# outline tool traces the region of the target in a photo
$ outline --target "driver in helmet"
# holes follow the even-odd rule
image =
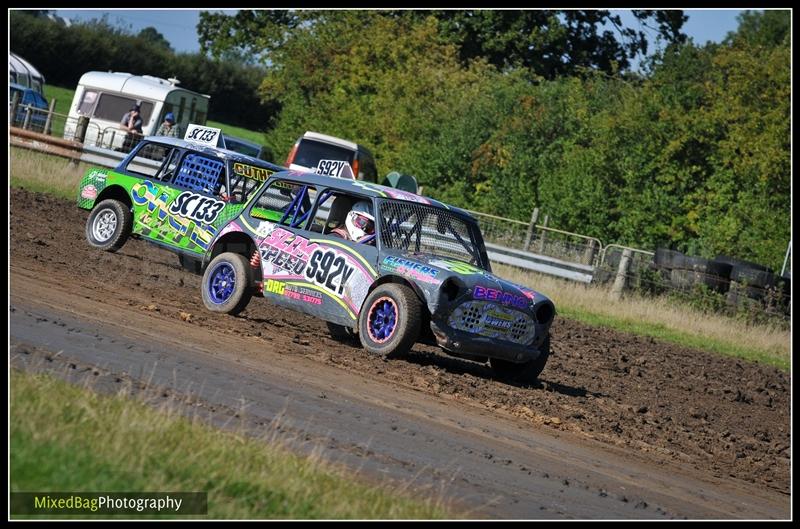
[[[359,243],[374,244],[375,224],[375,219],[371,212],[371,205],[366,201],[363,200],[356,203],[346,217],[344,225],[333,229],[330,233],[341,238]]]

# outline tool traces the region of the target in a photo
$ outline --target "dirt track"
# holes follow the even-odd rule
[[[556,318],[552,333],[553,355],[536,387],[517,387],[492,378],[492,372],[485,366],[444,356],[431,347],[417,347],[407,358],[388,362],[369,355],[359,347],[332,341],[322,322],[254,300],[240,317],[215,317],[205,312],[199,297],[199,278],[179,269],[175,255],[137,240],[130,241],[117,255],[92,250],[84,240],[83,229],[87,213],[76,208],[73,203],[15,189],[11,191],[11,229],[12,301],[24,302],[24,289],[36,279],[91,302],[99,313],[116,309],[141,316],[143,325],[155,319],[178,328],[188,328],[200,342],[207,336],[240,336],[264,345],[260,361],[267,368],[274,356],[304,358],[324,372],[349,374],[423,394],[432,403],[449,403],[462,413],[491,413],[522,428],[559,435],[583,446],[631,454],[631,460],[652,468],[654,475],[679,469],[713,484],[750,482],[780,503],[784,497],[788,516],[790,427],[789,422],[790,377],[775,369]]]

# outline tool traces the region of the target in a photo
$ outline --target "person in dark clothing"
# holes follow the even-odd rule
[[[122,149],[125,152],[130,152],[139,142],[143,135],[143,121],[140,112],[140,106],[137,102],[127,113],[124,114],[120,123],[120,128],[127,131],[127,132]]]

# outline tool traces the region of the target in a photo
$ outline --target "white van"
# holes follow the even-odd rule
[[[142,129],[144,135],[154,135],[167,113],[172,112],[180,129],[180,138],[190,123],[205,124],[207,118],[210,96],[177,87],[179,80],[172,78],[167,80],[148,75],[140,76],[119,72],[102,72],[92,71],[84,74],[80,79],[73,100],[64,132],[64,138],[73,138],[79,117],[86,116],[90,118],[84,141],[86,145],[117,149],[121,149],[127,132],[119,127],[122,118],[135,104],[139,104],[143,122]]]

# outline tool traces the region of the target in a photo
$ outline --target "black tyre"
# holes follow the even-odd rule
[[[714,260],[718,262],[726,263],[739,268],[748,268],[761,271],[772,271],[769,267],[756,263],[748,261],[738,259],[734,258],[724,255],[718,255]]]
[[[326,322],[329,333],[333,339],[342,342],[354,342],[357,338],[357,333],[350,327],[340,325],[330,322]]]
[[[114,252],[120,249],[125,243],[130,235],[132,223],[132,214],[130,208],[120,201],[112,199],[106,199],[95,205],[87,220],[85,231],[86,237],[91,246],[105,251]]]
[[[769,288],[775,285],[777,277],[771,272],[759,270],[751,268],[743,268],[734,266],[731,275],[731,280],[735,281],[741,284],[745,284],[751,287],[765,288]]]
[[[211,261],[204,272],[201,288],[204,305],[210,311],[234,315],[240,313],[248,304],[252,296],[252,272],[247,259],[242,255],[230,252],[226,252],[219,255]]]
[[[550,337],[549,334],[540,347],[540,353],[537,358],[524,363],[517,363],[495,358],[490,358],[490,364],[493,370],[501,377],[508,380],[513,380],[518,382],[531,383],[535,382],[543,370],[550,355]]]
[[[407,353],[417,340],[420,330],[422,306],[420,300],[410,288],[404,285],[396,284],[385,284],[377,287],[366,299],[359,317],[359,337],[362,345],[368,352],[388,357],[401,355]]]
[[[657,248],[654,257],[654,264],[660,268],[672,269],[675,268],[683,268],[685,255],[680,252],[664,248]]]

